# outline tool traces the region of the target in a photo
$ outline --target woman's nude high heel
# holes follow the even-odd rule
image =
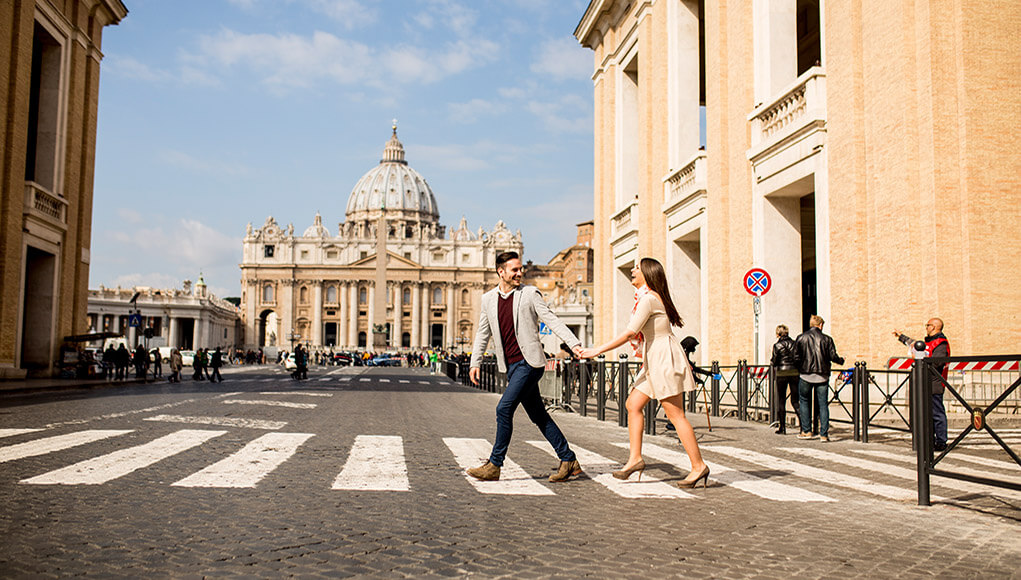
[[[639,476],[638,480],[640,483],[642,474],[646,466],[644,460],[641,460],[630,468],[612,472],[613,477],[620,480],[625,480],[629,479],[630,475],[638,470]]]
[[[677,483],[678,488],[692,488],[696,487],[699,481],[703,481],[703,489],[707,487],[710,470],[708,466],[705,466],[701,473],[697,477],[692,480],[685,479]]]

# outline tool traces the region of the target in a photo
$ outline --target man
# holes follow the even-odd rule
[[[941,370],[942,378],[933,378],[932,383],[932,400],[934,431],[934,450],[939,451],[945,450],[947,445],[947,421],[943,398],[945,381],[948,375],[947,365],[943,365]],[[943,333],[944,322],[938,318],[932,318],[926,323],[925,352],[925,357],[950,357],[949,341]],[[904,344],[910,347],[916,341],[894,329],[893,334]]]
[[[798,375],[796,346],[794,340],[789,337],[789,328],[781,323],[776,329],[777,341],[772,348],[771,364],[775,371],[776,397],[776,404],[778,427],[775,434],[786,434],[786,404],[789,394],[792,408],[795,414],[799,413],[798,403],[800,398],[798,391]],[[801,431],[805,430],[804,424]]]
[[[798,439],[812,439],[812,425],[811,400],[814,392],[819,420],[819,439],[824,442],[829,442],[828,430],[829,426],[828,393],[828,384],[832,361],[843,365],[844,359],[837,354],[833,339],[821,331],[825,321],[819,315],[811,315],[810,320],[810,328],[796,338],[799,379],[800,416],[801,430]]]
[[[222,382],[223,380],[220,372],[220,368],[222,365],[222,353],[219,345],[215,350],[211,357],[210,365],[212,369],[212,374],[210,378],[210,382]]]
[[[481,358],[492,337],[499,370],[506,373],[507,387],[497,406],[497,432],[490,458],[481,466],[469,469],[466,473],[480,480],[498,480],[512,434],[513,416],[519,404],[523,405],[529,417],[553,447],[560,461],[559,470],[548,478],[552,482],[562,482],[581,473],[580,466],[566,439],[547,411],[539,393],[538,383],[544,372],[545,358],[538,332],[540,320],[570,346],[576,356],[581,350],[581,342],[551,311],[535,286],[521,286],[523,271],[521,260],[516,252],[504,252],[496,256],[496,267],[500,280],[499,285],[483,295],[479,323],[473,344],[469,376],[476,386],[479,382]]]

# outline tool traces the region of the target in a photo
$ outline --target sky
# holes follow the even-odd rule
[[[593,217],[593,54],[571,35],[589,3],[585,0],[124,0],[130,14],[118,25],[106,28],[103,36],[89,288],[141,285],[169,289],[202,275],[211,292],[221,297],[240,296],[241,245],[247,222],[258,228],[270,216],[302,233],[318,211],[333,236],[357,179],[378,164],[395,118],[409,165],[423,175],[436,196],[442,225],[455,226],[464,215],[470,228],[492,230],[498,219],[522,233],[526,258],[542,264],[575,241],[575,225]]]

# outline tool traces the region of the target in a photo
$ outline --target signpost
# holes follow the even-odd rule
[[[753,296],[754,328],[754,342],[755,364],[759,365],[759,316],[761,312],[761,296],[765,294],[772,288],[771,276],[762,268],[752,268],[744,275],[743,284],[746,291]]]

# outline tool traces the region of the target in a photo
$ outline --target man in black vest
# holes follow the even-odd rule
[[[947,419],[943,399],[944,387],[943,382],[948,376],[947,365],[943,365],[941,371],[942,379],[934,378],[932,382],[932,401],[934,428],[934,450],[939,451],[945,450],[947,445]],[[949,341],[943,333],[943,321],[938,318],[932,318],[926,323],[925,352],[926,358],[935,357],[950,357]],[[910,347],[916,341],[895,329],[892,333],[904,344]]]

